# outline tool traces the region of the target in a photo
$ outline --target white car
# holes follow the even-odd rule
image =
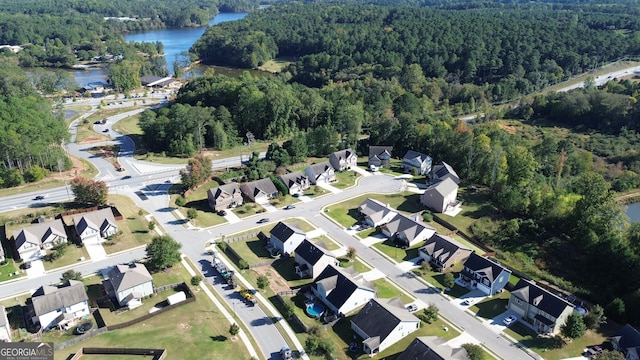
[[[509,326],[514,323],[517,319],[514,315],[508,315],[503,321],[503,323],[507,326]]]
[[[411,304],[407,306],[407,310],[410,312],[414,312],[418,310],[418,309],[417,305],[413,304]]]
[[[465,299],[462,303],[463,305],[468,306],[472,305],[474,301],[470,298]]]

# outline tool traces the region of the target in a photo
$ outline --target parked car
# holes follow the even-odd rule
[[[286,210],[293,209],[297,206],[291,204],[289,205],[287,205],[284,209]]]
[[[224,210],[219,210],[218,213],[218,215],[222,216],[226,216],[227,214],[228,213]]]
[[[105,129],[101,132],[106,133],[110,132],[109,131],[109,129]]]
[[[33,266],[32,265],[30,261],[27,261],[25,262],[21,265],[22,269],[29,269]]]
[[[417,305],[413,304],[411,304],[407,306],[407,310],[410,312],[414,312],[418,310],[418,309]]]
[[[256,222],[258,223],[266,223],[270,221],[269,218],[261,218],[261,219]]]
[[[508,315],[503,321],[503,323],[507,326],[508,326],[514,323],[517,319],[514,315]]]
[[[473,304],[473,300],[470,298],[466,298],[462,303],[463,305],[468,306],[469,306]]]

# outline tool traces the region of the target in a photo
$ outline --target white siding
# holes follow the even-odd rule
[[[373,291],[357,288],[351,295],[338,311],[343,314],[347,314],[359,307],[364,305],[375,296],[375,292]]]
[[[411,322],[405,321],[399,323],[396,327],[381,343],[379,347],[379,352],[383,351],[394,344],[418,329],[419,321]]]
[[[296,248],[300,245],[305,238],[305,234],[293,234],[289,239],[282,244],[282,248],[278,249],[284,254],[285,253],[289,254],[294,252]]]
[[[121,305],[125,305],[122,302],[125,297],[134,292],[136,292],[140,293],[141,297],[149,296],[149,295],[153,294],[153,286],[151,281],[148,282],[131,288],[130,288],[120,292],[118,292],[117,297]]]

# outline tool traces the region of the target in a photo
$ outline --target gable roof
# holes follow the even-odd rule
[[[58,288],[46,285],[41,287],[32,295],[31,300],[34,311],[36,316],[40,316],[48,313],[57,310],[89,300],[83,284],[81,281],[69,280],[65,286]]]
[[[400,323],[404,321],[411,321],[420,322],[418,318],[406,310],[399,298],[387,299],[382,299],[372,298],[351,321],[370,338],[365,340],[369,340],[370,348],[374,349],[388,337],[397,326]]]
[[[348,148],[349,149],[340,150],[333,153],[329,156],[330,162],[332,158],[333,159],[340,161],[340,160],[344,160],[346,161],[349,157],[354,156],[356,156],[355,152],[352,149]]]
[[[218,187],[209,189],[208,191],[214,199],[218,199],[219,197],[224,195],[229,196],[240,193],[240,189],[237,183],[231,182],[232,183],[222,185]]]
[[[412,342],[395,360],[468,360],[468,354],[464,348],[452,348],[446,344],[448,340],[435,336],[424,336],[415,338]]]
[[[510,295],[521,299],[556,318],[558,318],[567,307],[574,308],[572,304],[565,300],[538,286],[534,283],[521,278],[512,291]]]
[[[312,164],[308,167],[313,171],[314,176],[318,176],[322,174],[330,169],[334,170],[329,161],[328,161],[320,163]]]
[[[271,236],[275,237],[279,240],[283,242],[290,238],[292,235],[297,234],[306,235],[304,232],[296,228],[282,222],[278,222],[270,231]]]
[[[64,226],[64,224],[61,219],[56,219],[56,220],[48,222],[34,224],[19,230],[13,232],[16,248],[19,249],[26,242],[30,242],[38,245],[42,245],[42,240],[47,238],[52,233],[61,237],[67,237]]]
[[[391,146],[369,146],[369,158],[380,155],[386,152],[390,155],[392,151],[393,147]]]
[[[126,290],[153,280],[153,279],[145,266],[139,263],[134,263],[129,265],[121,264],[115,266],[108,272],[109,279],[116,293]]]
[[[502,271],[506,271],[510,273],[511,271],[497,263],[488,258],[479,255],[473,252],[465,262],[464,267],[469,269],[475,273],[482,275],[492,282],[497,278]]]
[[[390,213],[398,213],[391,208],[374,199],[368,198],[359,206],[359,211],[364,215],[369,217],[375,222],[380,221]]]
[[[420,163],[427,161],[430,165],[433,159],[429,156],[425,154],[412,150],[408,150],[406,154],[404,155],[403,160],[404,161],[410,161],[415,159],[416,160]]]
[[[314,265],[321,259],[323,255],[329,256],[335,258],[335,256],[323,249],[315,245],[305,238],[300,245],[294,250],[295,254],[303,258],[307,262],[312,265]]]
[[[242,192],[249,196],[253,198],[261,192],[268,194],[278,193],[278,191],[275,185],[270,178],[264,178],[247,183],[243,184],[240,188]]]
[[[436,178],[441,178],[448,174],[452,174],[453,175],[457,178],[459,178],[458,174],[455,171],[450,165],[443,161],[442,161],[435,166],[434,165],[433,172]]]
[[[466,250],[471,251],[471,249],[465,247],[451,238],[437,233],[430,238],[420,250],[441,262],[444,263],[455,254],[456,251],[461,250]]]
[[[360,288],[375,292],[371,283],[363,279],[361,282],[357,282],[352,275],[344,271],[340,270],[332,265],[328,265],[318,276],[312,285],[316,289],[320,283],[327,292],[326,300],[332,304],[338,309],[342,307],[342,306],[357,289]]]
[[[391,221],[386,224],[381,226],[387,229],[389,233],[394,234],[399,234],[410,243],[414,239],[421,233],[426,230],[431,230],[435,233],[436,229],[430,226],[421,223],[413,219],[402,214],[398,213]]]
[[[611,340],[617,342],[619,348],[624,350],[637,349],[636,352],[640,354],[640,332],[633,327],[631,325],[627,324],[617,331],[614,336],[610,337]]]
[[[443,197],[455,191],[460,186],[452,179],[448,177],[443,180],[438,178],[427,187],[425,191],[425,194],[433,191],[438,193]]]
[[[79,235],[81,234],[89,227],[96,229],[100,231],[107,227],[109,224],[116,225],[116,222],[113,213],[112,209],[110,207],[98,210],[89,212],[79,215],[73,216],[73,222]]]
[[[303,173],[300,171],[295,171],[297,172],[286,173],[288,174],[280,175],[278,178],[289,188],[294,185],[300,183],[305,180],[308,180],[307,176]]]

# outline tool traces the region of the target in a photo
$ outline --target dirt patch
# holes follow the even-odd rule
[[[94,137],[86,137],[81,143],[81,144],[92,143],[97,142],[104,141],[104,138]]]
[[[517,128],[514,126],[500,122],[499,125],[500,128],[508,133],[512,135],[515,135],[517,132]]]
[[[70,155],[68,156],[72,163],[72,168],[66,171],[60,172],[52,172],[48,175],[47,179],[63,180],[67,180],[76,176],[77,176],[87,169],[87,166],[79,159]]]
[[[185,331],[185,330],[189,330],[192,326],[189,324],[183,323],[179,323],[178,326],[179,329]]]
[[[286,280],[281,277],[279,273],[269,266],[263,266],[252,269],[260,276],[266,276],[269,280],[269,287],[276,293],[283,291],[289,291],[292,289],[288,285]]]

